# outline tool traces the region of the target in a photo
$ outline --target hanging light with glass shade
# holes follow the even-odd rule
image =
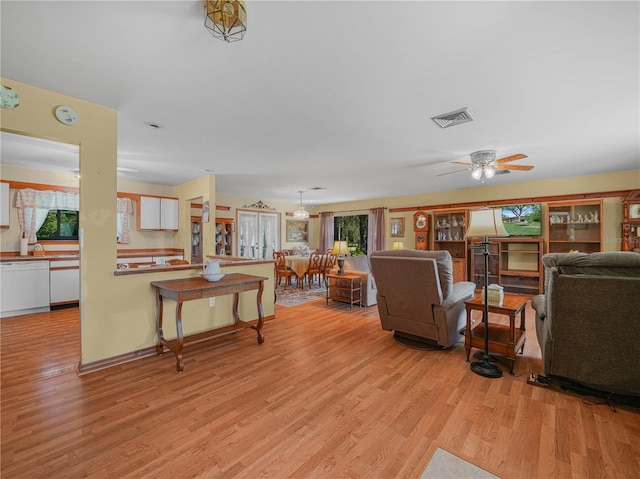
[[[205,2],[205,20],[204,25],[214,37],[229,42],[233,42],[242,40],[246,31],[247,18],[245,2],[242,0],[213,0]]]
[[[305,209],[302,202],[302,195],[303,191],[299,191],[300,195],[300,205],[298,209],[293,213],[293,217],[297,219],[308,219],[309,217],[309,212],[305,210]]]

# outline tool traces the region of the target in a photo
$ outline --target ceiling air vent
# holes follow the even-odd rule
[[[467,107],[458,110],[444,114],[436,116],[431,118],[434,122],[442,128],[446,128],[468,122],[473,121],[473,118]]]

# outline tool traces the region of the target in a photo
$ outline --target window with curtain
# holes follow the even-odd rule
[[[334,240],[342,241],[346,240],[350,251],[351,255],[358,255],[367,254],[368,248],[368,233],[369,215],[365,214],[364,215],[334,216]]]
[[[58,240],[78,240],[79,216],[79,212],[71,210],[63,210],[57,209],[49,211],[42,225],[37,232],[37,239]]]
[[[37,233],[43,225],[51,210],[56,210],[79,211],[79,194],[60,191],[53,191],[51,190],[41,191],[28,188],[17,191],[16,200],[16,206],[18,214],[18,221],[22,232],[26,235],[28,242],[32,244],[37,242]]]
[[[117,217],[117,242],[121,244],[128,244],[131,242],[130,235],[130,216],[133,212],[133,206],[131,198],[117,198],[117,207],[116,211]]]

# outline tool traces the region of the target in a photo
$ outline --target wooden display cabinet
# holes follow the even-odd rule
[[[564,253],[574,251],[589,253],[601,251],[602,225],[602,200],[585,200],[581,201],[551,202],[547,204],[546,227],[549,253]]]
[[[515,238],[496,239],[490,239],[489,250],[489,284],[498,284],[503,287],[505,292],[531,296],[543,293],[543,268],[541,260],[543,252],[543,239]],[[476,284],[476,288],[480,289],[484,286],[484,249],[473,249],[471,260],[472,281]],[[474,244],[481,243],[480,239],[472,241]]]
[[[453,278],[454,282],[464,281],[466,279],[467,251],[467,244],[465,238],[467,223],[467,214],[466,209],[457,209],[455,210],[437,210],[433,212],[434,218],[433,243],[433,250],[446,250],[450,252],[453,260]]]
[[[521,239],[500,240],[499,284],[504,287],[505,291],[525,295],[532,295],[542,294],[544,285],[543,278],[543,267],[541,259],[544,252],[542,239]]]
[[[233,229],[234,220],[230,218],[216,218],[215,222],[216,226],[215,237],[215,254],[219,255],[222,254],[230,256],[233,254]]]
[[[198,263],[203,263],[202,246],[202,226],[201,217],[193,216],[191,218],[191,263],[195,264]]]
[[[631,251],[640,252],[640,190],[634,190],[623,200],[623,212],[622,233],[622,242],[621,247],[622,251]]]

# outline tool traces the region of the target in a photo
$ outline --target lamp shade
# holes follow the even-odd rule
[[[347,255],[349,252],[347,241],[334,241],[333,250],[332,249],[333,254],[343,255]]]
[[[392,244],[392,249],[395,250],[399,250],[404,249],[404,245],[403,241],[394,241]]]
[[[502,237],[509,236],[509,234],[504,227],[502,220],[501,208],[485,208],[487,209],[482,209],[471,211],[470,223],[465,236],[468,238],[471,237]]]

